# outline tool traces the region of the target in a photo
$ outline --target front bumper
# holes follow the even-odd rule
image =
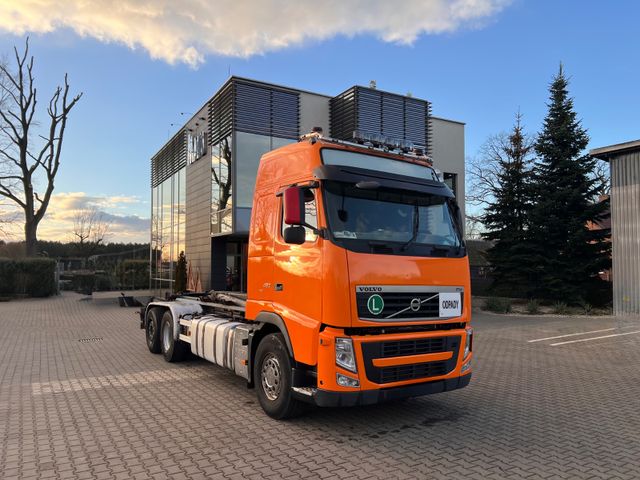
[[[471,373],[459,377],[390,388],[373,390],[345,391],[333,391],[318,389],[314,392],[311,398],[312,402],[321,407],[338,407],[347,406],[368,405],[406,398],[444,392],[465,387],[469,384],[471,377]],[[309,397],[303,400],[309,401]]]

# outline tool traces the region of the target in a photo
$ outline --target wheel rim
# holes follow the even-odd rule
[[[163,348],[165,352],[169,350],[170,349],[171,339],[171,332],[169,327],[165,323],[162,333]]]
[[[282,372],[280,364],[278,360],[274,354],[269,353],[265,358],[262,364],[261,375],[261,380],[262,388],[267,398],[272,401],[276,400],[280,396],[281,386]]]

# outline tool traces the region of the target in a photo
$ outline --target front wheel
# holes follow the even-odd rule
[[[260,343],[257,348],[254,372],[254,380],[260,405],[268,416],[277,419],[290,418],[300,414],[304,408],[304,404],[293,397],[291,393],[292,387],[292,371],[291,360],[282,334],[268,334]]]
[[[174,326],[171,312],[166,310],[162,318],[161,343],[161,347],[164,357],[167,362],[177,362],[183,360],[188,353],[188,344],[182,341],[174,339]]]

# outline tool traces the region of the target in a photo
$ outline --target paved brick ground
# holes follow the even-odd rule
[[[319,409],[302,418],[287,422],[272,421],[262,413],[253,392],[246,389],[241,379],[199,360],[173,365],[148,352],[133,309],[92,305],[72,293],[56,299],[18,301],[0,304],[0,478],[386,478],[640,478],[640,334],[552,347],[552,340],[528,344],[527,340],[582,331],[616,328],[620,332],[640,330],[640,319],[635,325],[614,319],[523,318],[502,316],[476,316],[475,377],[467,389],[387,405],[347,409]]]

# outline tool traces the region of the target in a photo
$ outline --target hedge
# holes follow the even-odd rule
[[[55,260],[47,258],[30,258],[16,259],[0,258],[0,294],[25,294],[34,297],[45,297],[56,293],[55,274],[56,264]]]

